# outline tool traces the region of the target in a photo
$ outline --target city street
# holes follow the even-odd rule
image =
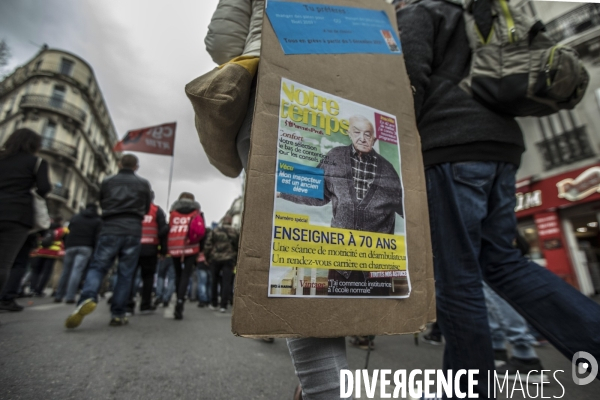
[[[230,329],[230,312],[224,314],[197,307],[195,303],[188,303],[182,321],[172,320],[172,308],[159,308],[155,314],[132,317],[128,326],[115,328],[108,325],[109,310],[105,300],[101,300],[95,312],[86,318],[79,328],[68,332],[64,327],[64,320],[73,308],[64,304],[56,304],[47,298],[19,299],[27,308],[21,313],[0,312],[0,399],[209,399],[213,400],[244,399],[290,400],[297,381],[285,341],[279,338],[272,345],[262,341],[232,336]],[[375,350],[371,353],[369,369],[420,369],[441,367],[442,347],[429,345],[422,341],[415,347],[413,336],[377,337]],[[587,386],[577,386],[572,382],[570,363],[550,346],[537,349],[546,369],[563,369],[556,375],[565,389],[564,400],[597,400],[600,387],[598,380]],[[366,352],[355,348],[348,348],[350,369],[364,368]],[[564,390],[553,379],[544,389],[544,398],[560,397]],[[510,398],[535,398],[535,387],[530,385],[530,396],[525,397],[519,389]]]

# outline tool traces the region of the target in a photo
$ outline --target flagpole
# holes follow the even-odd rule
[[[167,204],[166,212],[169,212],[169,204],[171,190],[171,186],[173,174],[174,166],[174,156],[173,154],[171,162],[169,179],[168,184]]]

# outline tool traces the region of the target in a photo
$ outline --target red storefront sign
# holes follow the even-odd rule
[[[534,218],[537,229],[540,244],[543,255],[546,260],[548,269],[564,279],[571,281],[571,277],[572,273],[570,263],[563,236],[559,218],[556,212],[540,212],[535,215]]]
[[[561,208],[567,207],[572,205],[582,203],[600,200],[600,164],[597,164],[551,177],[538,181],[532,181],[528,179],[517,182],[517,203],[515,209],[517,218],[521,218],[533,215],[545,210]]]
[[[176,127],[176,123],[168,123],[166,124],[128,131],[123,139],[115,145],[114,150],[119,152],[126,151],[143,152],[164,155],[173,155]]]

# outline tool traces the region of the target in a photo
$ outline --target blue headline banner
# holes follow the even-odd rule
[[[321,169],[307,166],[291,162],[278,160],[277,177],[277,191],[283,193],[321,199],[323,199],[324,191],[324,171]]]
[[[401,45],[395,29],[390,23],[385,11],[339,6],[288,2],[268,0],[266,12],[285,54],[336,54],[359,53],[384,54],[401,54]]]

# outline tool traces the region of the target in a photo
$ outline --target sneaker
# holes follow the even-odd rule
[[[148,306],[140,307],[140,315],[148,315],[154,313],[156,310],[156,306],[152,305],[150,306]]]
[[[203,307],[207,306],[207,303],[202,302],[198,302],[198,305],[196,305],[200,308],[204,308]]]
[[[494,349],[494,359],[495,367],[498,368],[506,364],[508,360],[508,354],[506,350],[504,349]]]
[[[163,304],[163,301],[161,299],[157,298],[156,298],[153,304],[155,308],[156,307],[157,307],[161,305],[162,302]]]
[[[225,313],[226,311],[226,309],[224,308],[220,308],[219,312],[221,313]]]
[[[443,344],[442,337],[441,335],[437,335],[430,333],[422,335],[422,338],[424,342],[434,345],[441,345]]]
[[[354,346],[364,350],[368,350],[370,346],[371,351],[372,350],[374,349],[374,341],[369,339],[369,337],[365,336],[352,336],[349,341],[350,344]]]
[[[125,317],[112,317],[110,322],[109,325],[112,326],[120,326],[127,325],[128,323],[128,319],[125,315]]]
[[[217,309],[217,307],[212,305],[210,305],[209,304],[208,309],[212,311],[216,311]]]
[[[169,306],[169,301],[165,301],[164,303],[163,301],[163,307],[166,308]]]
[[[496,372],[497,376],[502,377],[508,373],[508,380],[515,380],[519,378],[522,383],[524,379],[528,383],[532,384],[534,383],[549,382],[549,381],[546,375],[541,373],[544,368],[538,358],[528,359],[523,359],[515,357],[511,357],[505,364],[500,367],[496,368]],[[528,376],[530,371],[539,371],[538,374],[533,373]]]
[[[72,329],[78,327],[82,322],[84,317],[94,311],[97,305],[96,301],[93,299],[88,299],[83,301],[67,319],[65,322],[65,328]]]
[[[54,301],[54,303],[62,303],[62,299],[58,298],[55,298]]]
[[[77,302],[74,300],[67,300],[66,299],[65,304],[74,304]]]
[[[16,303],[14,299],[6,301],[1,301],[0,304],[0,310],[15,312],[17,312],[21,311],[25,308],[17,303]]]

